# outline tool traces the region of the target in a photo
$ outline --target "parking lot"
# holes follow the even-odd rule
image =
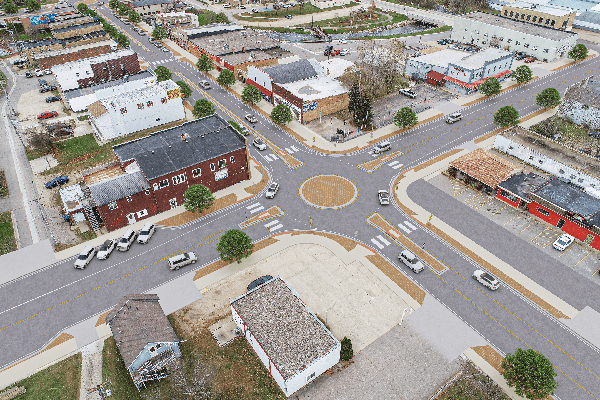
[[[521,239],[531,243],[566,266],[591,279],[596,283],[600,284],[594,276],[600,267],[600,254],[588,246],[577,241],[563,252],[554,249],[552,244],[563,232],[552,226],[531,216],[524,210],[519,210],[496,198],[475,190],[461,182],[441,174],[432,177],[428,182],[449,195],[462,202],[497,224],[511,232]]]

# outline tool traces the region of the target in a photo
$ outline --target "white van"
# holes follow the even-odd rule
[[[424,266],[420,260],[411,252],[405,249],[398,257],[400,261],[409,267],[413,272],[418,273],[424,270]]]
[[[389,141],[385,140],[378,143],[373,146],[373,153],[378,154],[387,151],[391,149],[391,145]]]

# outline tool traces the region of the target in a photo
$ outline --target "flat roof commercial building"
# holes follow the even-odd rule
[[[518,1],[503,6],[501,15],[506,18],[535,24],[556,29],[567,30],[571,30],[573,22],[576,16],[576,12],[570,8],[560,6],[556,6],[548,4],[538,4],[525,1]]]
[[[117,44],[112,40],[105,40],[80,46],[43,52],[34,54],[33,57],[38,68],[43,69],[51,68],[54,66],[109,53],[117,48]]]
[[[510,51],[519,51],[530,55],[542,60],[553,61],[567,54],[575,46],[578,35],[574,33],[550,28],[529,22],[518,21],[482,12],[473,12],[468,14],[455,17],[451,38],[459,42],[485,47],[495,46]]]
[[[313,380],[339,361],[341,346],[339,342],[302,301],[297,293],[279,276],[235,299],[231,303],[233,319],[267,369],[284,393],[288,397]]]

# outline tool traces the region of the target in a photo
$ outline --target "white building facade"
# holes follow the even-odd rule
[[[482,47],[487,47],[494,45],[509,51],[519,51],[549,62],[564,56],[571,50],[576,43],[578,34],[545,27],[526,22],[512,20],[508,18],[480,12],[474,12],[465,15],[455,17],[451,38],[461,43],[473,44]]]
[[[171,80],[167,80],[147,87],[140,88],[113,96],[104,98],[88,106],[91,116],[91,120],[96,129],[96,133],[101,141],[112,140],[136,132],[184,119],[185,114],[180,87]]]

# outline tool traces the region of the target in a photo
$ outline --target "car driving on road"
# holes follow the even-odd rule
[[[275,196],[279,188],[279,184],[274,182],[270,184],[266,192],[265,197],[269,199],[273,199]]]
[[[383,142],[376,143],[373,147],[373,153],[375,154],[379,154],[383,152],[387,151],[391,149],[391,145],[389,141],[381,141]]]
[[[473,274],[473,278],[474,278],[479,282],[485,286],[492,290],[494,290],[498,289],[500,283],[498,279],[492,275],[483,270],[476,270]]]
[[[74,266],[78,269],[85,269],[85,268],[93,258],[96,252],[96,249],[91,246],[86,246],[79,255],[75,261]]]
[[[123,235],[120,239],[118,244],[117,245],[117,249],[120,251],[125,251],[129,250],[131,246],[134,242],[137,237],[137,232],[131,229],[128,229]]]
[[[253,141],[252,145],[258,149],[258,150],[262,151],[267,149],[267,147],[265,143],[262,139],[259,138],[255,138]]]
[[[449,115],[446,120],[447,123],[451,124],[455,122],[460,121],[462,118],[462,114],[458,112],[457,112]]]
[[[378,198],[381,205],[389,205],[389,193],[385,190],[379,190],[378,193]]]
[[[562,234],[553,244],[554,248],[560,251],[564,251],[565,250],[573,243],[575,239],[572,235],[566,234]]]
[[[244,118],[249,122],[253,124],[257,123],[259,121],[253,115],[249,114],[246,114]]]
[[[108,259],[115,248],[117,243],[117,239],[111,239],[107,240],[101,245],[97,248],[97,258],[103,260]]]
[[[174,256],[168,259],[169,265],[170,270],[177,270],[182,267],[191,264],[195,263],[197,260],[197,255],[193,252],[188,252],[178,255]]]
[[[400,261],[410,268],[413,272],[418,273],[424,270],[425,266],[423,264],[413,253],[408,250],[404,250],[398,257]]]

